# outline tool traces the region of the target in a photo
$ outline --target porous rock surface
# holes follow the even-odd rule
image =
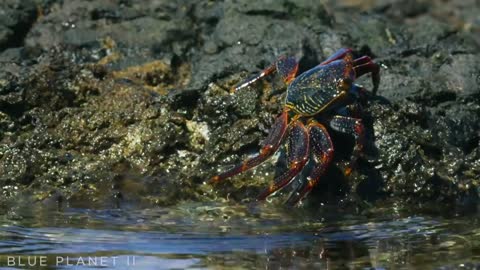
[[[340,170],[351,152],[352,139],[332,133],[336,146],[335,163],[309,198],[310,202],[327,201],[337,202],[347,194],[369,201],[389,198],[400,202],[469,205],[477,203],[480,177],[480,35],[479,6],[473,1],[367,1],[295,1],[291,0],[161,1],[100,0],[96,1],[8,0],[0,3],[0,78],[0,182],[3,201],[66,202],[73,206],[109,207],[124,203],[143,205],[168,205],[183,200],[251,200],[272,178],[276,169],[274,161],[213,187],[204,183],[209,177],[257,151],[275,116],[281,110],[286,88],[276,79],[261,81],[230,96],[228,89],[251,73],[258,72],[282,54],[295,55],[300,61],[301,72],[312,67],[341,47],[353,47],[356,56],[371,55],[381,66],[381,82],[377,98],[371,100],[366,108],[365,122],[368,130],[367,158],[361,159],[357,171],[350,177],[344,177]],[[367,76],[357,81],[370,89],[371,84]]]

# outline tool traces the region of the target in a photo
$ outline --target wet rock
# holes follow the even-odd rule
[[[10,47],[20,47],[23,43],[23,39],[30,29],[37,16],[37,10],[34,2],[30,0],[23,1],[21,0],[5,0],[0,3],[0,20],[0,51]]]
[[[237,72],[244,70],[253,70],[265,67],[281,54],[303,55],[305,45],[315,49],[314,55],[323,54],[319,46],[309,46],[313,44],[321,44],[317,32],[322,32],[331,21],[331,15],[327,13],[323,5],[316,5],[310,8],[308,3],[283,1],[266,2],[260,5],[249,1],[233,2],[228,1],[221,5],[222,9],[216,12],[216,17],[207,21],[212,25],[213,31],[200,36],[209,47],[215,47],[215,54],[201,55],[195,55],[193,69],[197,71],[193,74],[192,87],[197,88],[209,83],[216,77],[223,74]]]
[[[73,3],[58,3],[54,4],[55,11],[47,14],[36,23],[26,37],[26,46],[36,50],[41,49],[45,50],[57,44],[62,44],[76,48],[85,48],[87,51],[80,51],[83,58],[96,61],[110,53],[108,46],[104,46],[104,41],[113,40],[117,45],[116,57],[124,61],[117,61],[117,65],[124,67],[130,65],[127,63],[139,63],[141,59],[151,59],[159,55],[172,54],[183,55],[189,44],[195,40],[195,34],[191,19],[186,18],[190,6],[182,6],[178,7],[173,3],[149,1],[139,4],[127,1],[120,3],[109,1],[77,1]]]
[[[401,197],[407,195],[407,200],[415,201],[414,196],[423,197],[422,201],[429,202],[433,201],[450,202],[471,196],[477,197],[472,189],[472,184],[475,180],[469,172],[478,170],[476,159],[465,155],[454,145],[447,144],[444,137],[440,137],[442,132],[438,130],[438,123],[435,116],[430,115],[424,111],[419,112],[426,115],[425,119],[412,117],[411,111],[406,111],[405,107],[387,108],[376,105],[373,109],[374,117],[381,115],[387,116],[374,124],[375,134],[375,144],[379,152],[380,160],[379,169],[386,184],[385,189],[394,196]],[[450,130],[455,127],[445,127],[445,130]],[[398,110],[397,116],[392,110]]]
[[[267,185],[278,169],[277,156],[258,168],[228,180],[216,187],[204,183],[211,176],[257,152],[259,143],[266,137],[276,115],[281,111],[286,88],[277,75],[230,95],[230,88],[252,73],[259,72],[282,54],[296,55],[300,61],[300,72],[307,70],[341,47],[351,46],[356,56],[369,55],[382,65],[379,97],[370,101],[365,119],[369,132],[368,156],[360,161],[358,171],[350,178],[343,177],[342,170],[351,153],[352,139],[332,132],[337,151],[335,163],[308,200],[314,205],[321,202],[339,202],[351,193],[363,200],[391,199],[420,204],[433,201],[469,205],[478,201],[480,98],[477,7],[470,1],[461,4],[439,1],[426,5],[424,1],[376,1],[360,4],[355,1],[325,1],[326,5],[310,1],[235,1],[213,2],[180,0],[176,1],[45,1],[37,0],[34,5],[4,3],[12,23],[4,25],[4,40],[0,31],[0,47],[22,46],[1,51],[0,89],[0,181],[3,185],[4,200],[21,194],[34,194],[34,200],[55,201],[60,193],[62,200],[83,207],[119,206],[123,203],[154,204],[174,204],[181,200],[209,200],[223,198],[248,201]],[[12,43],[7,31],[30,25],[20,36],[22,42]],[[43,11],[33,24],[31,7],[36,5]],[[368,89],[372,87],[369,77],[357,81]]]

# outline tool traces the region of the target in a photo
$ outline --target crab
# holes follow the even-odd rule
[[[365,140],[365,130],[361,118],[352,116],[352,110],[346,108],[361,108],[361,104],[370,96],[376,94],[380,81],[379,66],[368,56],[364,56],[354,59],[352,49],[342,48],[315,67],[297,76],[298,62],[294,57],[282,56],[259,74],[249,78],[232,88],[232,93],[248,86],[258,80],[276,72],[280,75],[287,86],[287,93],[282,112],[276,119],[267,137],[261,144],[261,148],[258,154],[245,160],[232,168],[210,179],[210,183],[217,183],[225,179],[236,175],[263,163],[279,149],[283,141],[287,140],[286,144],[288,168],[284,173],[275,178],[271,184],[258,196],[258,200],[264,200],[269,196],[293,182],[294,179],[299,178],[299,184],[295,186],[293,191],[287,200],[288,204],[297,205],[315,187],[332,162],[334,154],[334,147],[326,126],[338,132],[350,134],[355,137],[355,144],[350,161],[345,170],[345,175],[350,175],[363,151]],[[353,83],[355,79],[368,73],[372,76],[373,88],[371,93],[359,85]],[[312,163],[311,169],[305,173],[307,177],[300,177],[308,162]]]

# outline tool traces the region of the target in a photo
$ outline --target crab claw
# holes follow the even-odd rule
[[[372,78],[373,88],[371,93],[375,96],[379,86],[380,80],[380,67],[377,63],[373,62],[371,58],[367,56],[362,57],[354,60],[354,70],[357,78],[365,74],[370,73]]]

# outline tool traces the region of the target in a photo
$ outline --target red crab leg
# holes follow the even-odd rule
[[[268,196],[282,188],[291,182],[294,177],[299,174],[305,165],[308,159],[309,147],[309,140],[308,131],[301,121],[296,121],[291,128],[289,132],[288,141],[288,170],[274,180],[273,183],[258,196],[258,200],[265,200]]]
[[[210,179],[211,182],[218,182],[238,174],[245,171],[258,165],[264,161],[277,151],[281,143],[286,132],[287,126],[288,114],[286,109],[276,120],[270,131],[268,136],[262,144],[262,147],[258,155],[251,158],[247,159],[240,164],[227,171],[215,176]]]
[[[367,73],[371,73],[372,76],[373,88],[372,92],[374,96],[375,95],[378,89],[379,84],[380,80],[380,75],[379,70],[380,72],[380,66],[372,61],[370,59],[370,61],[363,64],[357,65],[354,66],[354,70],[357,78]],[[359,64],[360,63],[366,59],[362,59],[363,57],[358,59],[354,61],[355,64],[357,60],[359,60]]]
[[[318,182],[329,166],[333,158],[334,148],[328,132],[324,126],[314,120],[310,120],[308,125],[311,144],[312,159],[314,166],[308,177],[300,185],[287,201],[287,204],[294,205],[303,199],[313,188]]]
[[[274,63],[265,69],[259,74],[252,76],[233,87],[231,92],[239,91],[238,90],[248,86],[260,79],[265,77],[271,74],[277,70],[287,85],[294,79],[298,69],[298,63],[294,57],[289,57],[283,56],[278,58]]]
[[[347,55],[352,53],[352,49],[348,48],[341,48],[332,55],[318,65],[324,65],[328,64],[333,61],[338,60],[343,58]]]
[[[355,59],[354,60],[354,66],[357,66],[371,62],[372,62],[371,58],[368,56],[362,56],[362,57]]]
[[[351,134],[355,137],[356,141],[351,160],[349,166],[345,169],[345,174],[348,175],[351,173],[354,166],[363,149],[365,139],[365,135],[364,126],[361,121],[361,119],[354,118],[341,116],[334,116],[330,121],[330,126],[335,130],[347,134]]]
[[[232,88],[230,92],[235,92],[252,84],[258,80],[271,74],[276,70],[276,66],[273,64],[272,64],[261,72],[261,73],[248,78],[240,83],[239,83]]]

